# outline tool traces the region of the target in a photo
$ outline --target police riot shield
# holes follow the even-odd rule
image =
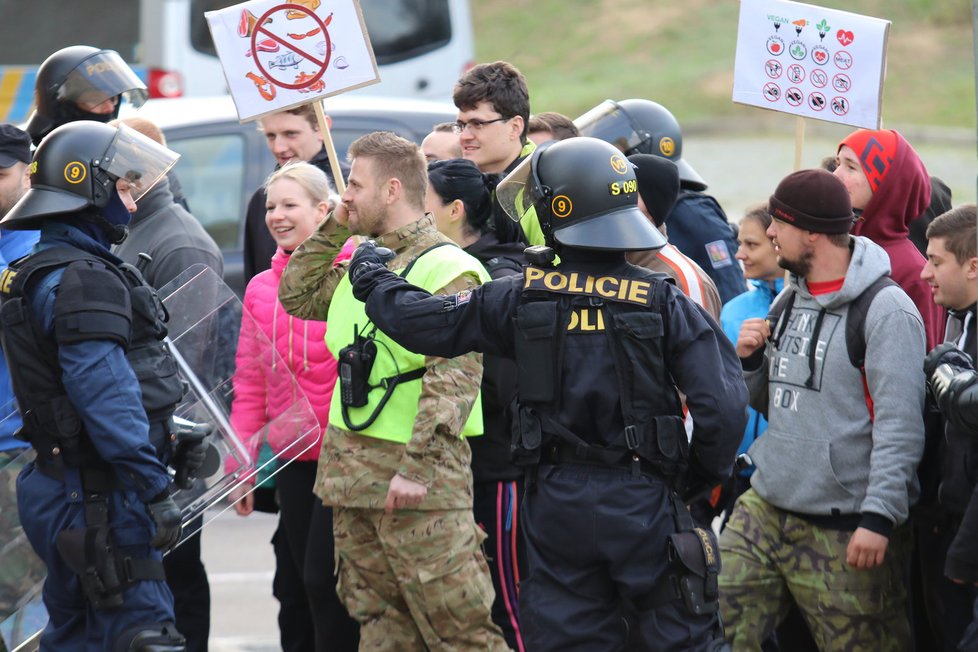
[[[47,621],[47,615],[40,598],[41,589],[46,570],[42,561],[34,552],[21,526],[18,516],[15,485],[17,476],[25,465],[34,459],[34,451],[29,447],[0,452],[0,650],[30,650],[30,642]],[[0,426],[7,420],[17,420],[16,406],[12,403],[2,409],[6,412],[0,419]]]
[[[186,386],[184,398],[176,408],[172,433],[175,449],[202,441],[207,451],[203,465],[189,478],[181,476],[179,468],[171,469],[175,475],[175,500],[182,509],[184,518],[184,540],[222,512],[213,508],[238,487],[237,496],[244,496],[311,447],[319,443],[320,429],[316,415],[287,365],[230,288],[210,268],[196,264],[162,288],[158,293],[168,314],[168,342]],[[235,400],[235,375],[248,379],[248,390]],[[274,414],[266,414],[265,405],[271,403],[286,405]],[[256,404],[265,418],[254,419]]]

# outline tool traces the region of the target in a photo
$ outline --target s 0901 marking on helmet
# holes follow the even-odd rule
[[[573,210],[573,205],[571,199],[567,196],[562,194],[554,197],[551,203],[551,210],[555,217],[561,218],[565,218],[569,216]]]
[[[637,192],[637,180],[634,179],[621,182],[613,182],[609,184],[609,194],[613,196],[619,195],[623,193],[628,194]]]
[[[87,168],[83,163],[76,161],[71,161],[65,167],[64,172],[64,176],[67,182],[74,184],[80,183],[84,181],[87,175]]]

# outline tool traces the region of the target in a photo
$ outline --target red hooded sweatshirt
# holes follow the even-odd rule
[[[931,195],[931,183],[926,168],[916,152],[903,136],[893,130],[858,130],[843,140],[838,147],[849,146],[859,159],[873,193],[868,204],[857,219],[851,231],[853,235],[865,236],[883,248],[889,256],[891,267],[891,276],[906,292],[919,310],[925,327],[928,351],[943,340],[946,310],[934,303],[930,286],[919,277],[926,260],[909,238],[909,225],[929,206]]]

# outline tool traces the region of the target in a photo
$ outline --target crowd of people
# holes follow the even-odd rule
[[[667,108],[649,99],[605,100],[574,121],[556,112],[531,113],[527,82],[512,64],[499,60],[466,70],[454,88],[457,122],[435,125],[420,145],[383,131],[353,141],[337,185],[311,104],[267,115],[257,121],[278,163],[243,215],[246,282],[227,417],[254,468],[275,468],[274,477],[244,472],[227,497],[238,514],[276,512],[274,589],[282,650],[978,650],[978,558],[971,540],[978,529],[978,374],[974,366],[978,264],[975,204],[952,206],[949,191],[898,131],[859,129],[845,137],[820,168],[793,171],[733,224],[683,153],[681,126]],[[14,406],[0,423],[0,473],[0,513],[5,543],[23,532],[36,556],[6,556],[0,570],[0,622],[22,607],[21,595],[44,577],[42,650],[206,651],[211,606],[198,523],[186,523],[174,496],[205,465],[206,443],[175,443],[174,413],[184,394],[157,291],[196,264],[222,274],[221,252],[193,216],[172,169],[176,159],[156,124],[136,116],[118,120],[119,103],[146,99],[140,79],[112,52],[78,45],[53,54],[39,71],[38,102],[26,131],[0,124],[0,367],[0,402]],[[267,426],[307,401],[318,437],[297,451]]]

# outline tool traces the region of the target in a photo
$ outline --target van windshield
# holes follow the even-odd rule
[[[361,0],[360,4],[377,64],[386,65],[413,58],[446,45],[451,39],[451,20],[448,0]],[[213,56],[218,56],[203,13],[239,4],[241,0],[193,0],[191,8],[190,41],[195,50]]]

